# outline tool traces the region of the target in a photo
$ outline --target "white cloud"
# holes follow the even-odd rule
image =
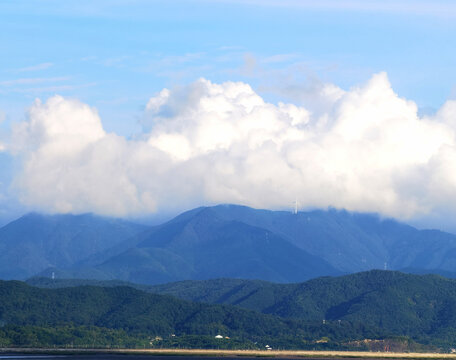
[[[50,78],[26,78],[16,79],[5,81],[0,82],[0,86],[6,86],[25,85],[31,85],[35,84],[48,83],[65,81],[69,79],[69,77],[54,77]]]
[[[50,62],[45,62],[47,63],[42,63],[35,65],[21,68],[16,70],[18,72],[29,72],[36,71],[45,70],[53,66],[54,64]]]
[[[291,104],[269,104],[246,83],[230,82],[218,84],[202,79],[188,86],[160,92],[148,102],[144,119],[145,133],[133,140],[105,132],[96,110],[77,101],[56,96],[43,103],[37,101],[29,111],[28,119],[15,128],[12,144],[17,155],[23,162],[23,167],[14,184],[23,202],[31,206],[59,212],[94,212],[111,215],[139,214],[161,210],[179,210],[207,203],[241,203],[257,207],[274,208],[288,207],[297,196],[301,205],[321,207],[333,206],[358,211],[375,211],[386,215],[404,218],[422,215],[449,208],[456,210],[456,102],[448,101],[434,117],[418,117],[415,103],[398,97],[392,89],[386,75],[381,72],[364,85],[345,92],[332,84],[317,88],[319,98],[325,97],[325,109],[316,111]]]

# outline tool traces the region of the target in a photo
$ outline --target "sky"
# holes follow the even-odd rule
[[[5,1],[0,2],[0,218],[8,219],[29,211],[53,213],[94,213],[111,216],[138,217],[171,214],[197,206],[224,203],[237,203],[267,209],[291,209],[296,198],[302,209],[335,207],[352,211],[373,212],[419,225],[456,231],[452,220],[456,214],[456,45],[456,4],[451,1],[331,1],[256,0],[94,1]]]

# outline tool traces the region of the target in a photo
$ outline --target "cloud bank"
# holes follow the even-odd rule
[[[144,132],[132,140],[105,131],[96,110],[78,101],[55,96],[43,103],[37,100],[30,109],[26,120],[14,128],[11,150],[22,164],[13,185],[25,205],[54,212],[95,212],[100,214],[120,216],[184,209],[203,204],[224,203],[238,203],[261,208],[289,208],[296,197],[302,207],[334,207],[357,211],[370,211],[405,219],[456,207],[456,101],[449,101],[432,117],[418,117],[416,103],[399,97],[393,90],[385,73],[375,75],[364,85],[345,91],[331,84],[319,87],[316,97],[322,100],[315,109],[280,103],[268,103],[247,84],[239,82],[213,83],[203,78],[188,86],[170,90],[165,89],[148,101],[144,117]]]

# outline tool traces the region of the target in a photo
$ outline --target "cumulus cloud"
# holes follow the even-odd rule
[[[319,98],[326,96],[324,111],[285,103],[269,104],[247,84],[239,82],[214,83],[201,79],[186,87],[163,90],[148,101],[144,118],[144,133],[132,140],[105,131],[96,110],[80,102],[56,96],[44,102],[36,101],[29,111],[27,120],[15,127],[13,136],[14,152],[22,162],[22,170],[16,177],[14,184],[24,204],[56,212],[93,212],[110,215],[142,214],[163,210],[179,210],[208,203],[239,203],[262,208],[288,208],[296,197],[303,207],[335,207],[358,211],[374,211],[385,215],[406,218],[454,207],[456,196],[456,102],[450,100],[432,117],[419,117],[415,103],[399,97],[392,89],[386,74],[380,73],[373,76],[366,84],[344,91],[332,85],[317,89]]]

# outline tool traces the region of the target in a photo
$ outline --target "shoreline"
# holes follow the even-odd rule
[[[162,356],[193,356],[216,357],[257,357],[280,358],[374,358],[417,359],[436,359],[441,358],[456,359],[456,354],[432,353],[406,353],[384,352],[341,351],[316,351],[294,350],[274,350],[270,351],[264,350],[227,350],[205,349],[85,349],[63,348],[0,348],[0,355],[8,353],[63,355],[88,355],[107,354],[130,355],[135,354],[139,355]]]

